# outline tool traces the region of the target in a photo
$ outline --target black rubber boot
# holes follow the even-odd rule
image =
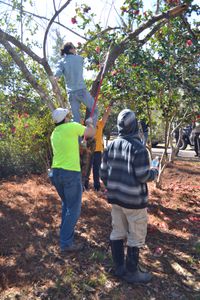
[[[123,277],[123,276],[125,273],[124,254],[124,249],[123,240],[110,240],[112,255],[113,260],[115,268],[115,276],[119,277]]]
[[[124,280],[129,283],[147,283],[152,279],[152,275],[149,273],[141,270],[139,264],[138,265],[139,259],[139,248],[135,247],[129,247],[127,248],[126,267],[126,273],[123,277]]]

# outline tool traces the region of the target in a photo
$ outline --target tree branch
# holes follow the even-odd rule
[[[175,76],[178,82],[182,84],[182,86],[184,86],[187,90],[192,92],[199,96],[200,96],[200,89],[199,89],[191,84],[187,81],[185,80],[183,81],[181,77],[182,76],[180,76],[176,74],[175,75]]]
[[[129,43],[133,41],[139,42],[136,39],[139,35],[141,33],[146,29],[149,28],[156,23],[164,19],[172,18],[181,14],[182,14],[182,12],[186,10],[188,6],[184,4],[179,6],[178,6],[171,9],[166,12],[161,13],[160,15],[154,16],[146,22],[144,23],[133,32],[129,33],[126,38],[116,45],[114,45],[109,54],[109,55],[104,75],[105,73],[106,75],[109,69],[114,63],[118,56],[122,54],[127,48]],[[91,91],[91,95],[95,96],[97,91],[98,83],[100,79],[102,71],[102,67],[101,69],[93,83]],[[149,32],[149,38],[157,31],[153,29],[152,30],[150,34]],[[159,27],[159,24],[157,27],[155,25],[158,31]],[[148,35],[147,34],[147,40],[146,38],[145,43],[148,39]]]
[[[21,42],[19,41],[14,37],[4,32],[0,29],[0,44],[1,42],[4,46],[5,41],[9,41],[10,42],[24,52],[29,56],[35,61],[39,64],[43,66],[46,72],[49,77],[53,90],[54,94],[55,94],[58,101],[61,106],[65,105],[64,104],[64,100],[61,94],[59,87],[57,83],[53,78],[53,74],[51,69],[47,61],[45,61],[44,57],[43,59],[41,58],[37,55],[29,48]],[[17,52],[16,54],[15,52],[16,56],[18,56]]]
[[[140,40],[139,41],[140,46],[144,45],[157,31],[167,23],[167,20],[164,20],[159,23],[160,24],[155,25],[155,27],[148,33],[144,39]]]
[[[166,19],[173,18],[183,13],[183,12],[189,7],[185,4],[178,6],[160,14],[156,16],[154,16],[145,23],[144,23],[140,26],[133,32],[132,32],[128,35],[124,41],[125,43],[129,40],[131,40],[133,39],[146,29],[151,27],[154,24],[159,21],[163,19]]]
[[[56,0],[53,0],[54,11],[57,12],[55,1]]]
[[[9,43],[9,42],[5,40],[1,41],[1,42],[5,48],[11,56],[22,72],[26,79],[33,87],[38,93],[40,96],[44,104],[48,104],[47,105],[52,112],[54,110],[54,106],[51,101],[48,94],[46,94],[46,93],[41,85],[39,85],[26,66],[24,62],[20,59],[18,54],[17,53],[12,47]]]
[[[156,6],[156,10],[155,14],[158,14],[160,11],[160,0],[157,0]]]
[[[187,29],[189,33],[190,33],[192,37],[195,41],[196,42],[198,42],[198,38],[197,37],[191,28],[191,27],[187,20],[185,16],[182,15],[181,18],[183,22],[183,23]]]
[[[122,16],[120,16],[118,12],[114,6],[114,9],[116,13],[120,19],[121,22],[124,28],[127,28],[127,25],[123,19]]]
[[[85,40],[88,41],[88,39],[84,36],[67,27],[59,22],[54,21],[54,23],[55,23],[60,26],[64,28],[65,29],[66,29],[72,33]]]
[[[43,64],[43,59],[37,55],[29,48],[24,44],[18,40],[14,37],[8,34],[0,29],[0,42],[1,44],[3,40],[6,40],[10,42],[21,50],[25,52],[28,55],[34,60],[40,64]]]
[[[47,61],[46,60],[43,64],[43,66],[49,78],[50,82],[52,86],[53,92],[55,96],[58,101],[59,105],[62,107],[64,107],[64,102],[65,102],[58,84],[54,77],[54,75]]]
[[[66,26],[62,24],[58,21],[54,21],[54,23],[60,26],[74,34],[87,41],[88,39],[84,36],[78,33]],[[23,10],[23,13],[25,13],[34,17],[41,19],[43,19],[49,22],[50,20],[49,18],[35,14],[31,12],[29,12],[25,10]],[[12,7],[12,5],[4,2],[5,1],[0,1],[0,3],[2,3],[8,6]],[[19,10],[17,7],[16,10]]]
[[[46,44],[48,33],[52,24],[54,23],[54,21],[58,15],[62,12],[62,10],[66,8],[72,0],[69,0],[57,11],[56,12],[52,18],[51,19],[49,23],[45,32],[43,43],[43,57],[46,59],[44,60],[48,60],[46,58]]]
[[[84,47],[88,45],[87,44],[93,41],[98,38],[99,38],[100,35],[101,37],[106,33],[113,30],[120,29],[122,28],[120,27],[107,27],[107,28],[103,30],[90,39],[87,39],[87,41],[84,45]]]
[[[53,105],[50,101],[49,97],[45,93],[41,86],[39,86],[36,80],[28,70],[19,56],[11,46],[8,42],[9,41],[27,54],[34,60],[43,66],[46,72],[49,77],[54,93],[57,95],[59,103],[63,106],[63,99],[58,86],[57,82],[53,79],[53,75],[50,67],[46,59],[46,46],[47,36],[51,26],[55,21],[55,19],[60,13],[63,9],[67,7],[72,0],[68,0],[54,15],[51,19],[46,30],[43,43],[43,53],[44,57],[42,59],[38,56],[22,43],[21,43],[15,38],[4,32],[0,29],[0,41],[4,46],[13,58],[24,74],[26,78],[31,84],[38,92],[41,96],[42,100],[46,99],[48,105],[52,110]],[[187,5],[180,5],[165,12],[159,15],[153,17],[139,27],[133,32],[129,33],[119,44],[114,45],[109,53],[106,66],[104,71],[104,75],[108,73],[109,68],[113,65],[118,56],[122,54],[127,49],[129,44],[134,41],[141,46],[145,44],[148,40],[165,22],[165,20],[156,25],[154,24],[162,20],[177,16],[187,9]],[[97,92],[98,84],[100,80],[103,69],[102,67],[96,78],[93,83],[91,92],[94,97]],[[144,30],[149,28],[154,25],[154,28],[148,33],[144,39],[138,42],[138,37]],[[107,29],[103,31],[105,32],[111,29]]]

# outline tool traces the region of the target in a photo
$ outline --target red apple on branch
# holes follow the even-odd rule
[[[98,45],[95,49],[95,50],[99,55],[100,51],[100,47]]]
[[[188,47],[193,45],[192,39],[191,41],[190,39],[186,41],[186,44]]]
[[[71,19],[71,23],[74,24],[78,23],[77,22],[76,17],[72,17]]]
[[[133,12],[134,15],[139,15],[140,10],[139,12],[139,10],[136,10],[134,11]]]

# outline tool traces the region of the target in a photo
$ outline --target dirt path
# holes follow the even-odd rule
[[[81,218],[78,223],[76,234],[78,240],[84,242],[85,246],[82,252],[77,255],[70,255],[66,259],[60,256],[58,244],[58,231],[60,219],[60,201],[54,189],[44,176],[34,176],[23,178],[14,178],[0,182],[0,287],[0,300],[35,300],[39,299],[46,300],[96,299],[131,300],[139,300],[200,299],[200,287],[199,266],[200,244],[199,236],[200,230],[200,213],[199,209],[200,195],[200,163],[176,162],[173,166],[167,168],[164,177],[162,190],[156,189],[154,183],[149,184],[150,195],[149,200],[149,219],[147,243],[141,254],[142,265],[153,273],[154,277],[151,283],[147,285],[129,285],[114,278],[112,272],[111,254],[108,245],[109,234],[111,229],[110,220],[110,207],[107,203],[104,192],[95,193],[91,190],[84,193]]]

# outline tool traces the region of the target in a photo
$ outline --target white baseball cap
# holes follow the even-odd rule
[[[55,109],[52,113],[52,117],[55,123],[59,123],[64,120],[64,119],[67,115],[69,112],[69,110],[67,109],[62,108],[59,108]]]

